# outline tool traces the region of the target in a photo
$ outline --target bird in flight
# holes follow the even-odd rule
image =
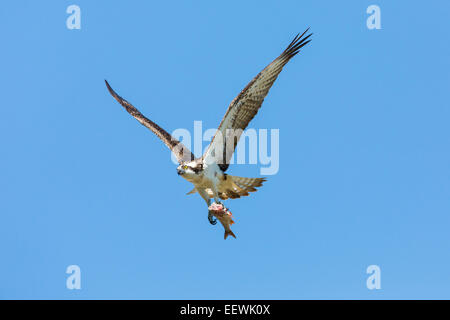
[[[204,200],[209,208],[211,204],[211,199],[220,204],[220,200],[234,199],[249,195],[249,192],[256,192],[266,178],[250,178],[234,176],[226,174],[231,158],[242,133],[257,113],[270,89],[285,65],[310,41],[311,34],[305,36],[309,29],[296,36],[284,51],[255,77],[248,84],[230,104],[217,130],[204,154],[197,159],[192,152],[179,141],[171,136],[168,132],[146,117],[130,103],[117,94],[105,79],[106,86],[113,97],[138,121],[159,137],[174,154],[178,161],[177,174],[193,184],[195,188],[187,194],[198,193]],[[217,221],[211,211],[208,209],[208,221],[214,225]]]

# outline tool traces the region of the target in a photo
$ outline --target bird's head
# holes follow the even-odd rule
[[[200,162],[193,160],[195,161],[185,162],[181,164],[177,167],[177,174],[190,181],[194,180],[200,177],[203,172],[203,164]]]

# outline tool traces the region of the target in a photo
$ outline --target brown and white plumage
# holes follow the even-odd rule
[[[212,160],[218,163],[220,168],[224,171],[229,167],[230,160],[242,133],[257,113],[261,106],[270,89],[280,73],[289,60],[296,55],[303,46],[310,42],[308,39],[311,35],[304,37],[309,28],[302,34],[296,36],[283,53],[259,73],[240,93],[230,104],[225,114],[211,143],[203,156],[204,161]],[[215,154],[214,150],[222,150],[223,154]]]
[[[105,79],[106,86],[111,94],[126,110],[130,114],[138,121],[143,125],[149,129],[163,141],[169,149],[173,152],[177,159],[179,163],[190,161],[195,159],[195,157],[190,150],[181,143],[181,142],[174,138],[167,132],[162,128],[152,121],[144,116],[142,113],[126,100],[121,97],[114,91]]]
[[[309,42],[310,34],[306,36],[308,29],[302,34],[296,36],[283,53],[259,73],[239,94],[230,104],[209,146],[203,156],[199,158],[195,158],[191,151],[180,142],[155,123],[143,115],[131,104],[116,93],[105,79],[106,86],[111,94],[133,117],[159,137],[172,150],[180,164],[177,169],[179,175],[194,184],[194,189],[187,194],[199,193],[209,207],[211,197],[216,201],[239,198],[247,195],[251,192],[255,192],[257,187],[261,186],[266,178],[250,178],[238,177],[225,174],[234,151],[241,135],[260,108],[270,89],[285,65]],[[208,217],[210,223],[215,224],[210,211]]]
[[[257,192],[257,187],[261,187],[266,180],[265,178],[250,178],[234,176],[229,175],[225,175],[224,179],[220,180],[217,187],[218,191],[218,195],[220,199],[225,200],[230,198],[233,199],[239,198],[242,196],[248,196],[250,192]],[[203,188],[207,194],[209,198],[214,198],[214,193],[212,189],[208,187]],[[196,187],[186,194],[193,194],[197,192]]]

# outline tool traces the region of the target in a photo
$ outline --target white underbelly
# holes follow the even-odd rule
[[[218,164],[213,164],[211,165],[210,165],[204,169],[203,174],[200,179],[194,182],[195,187],[206,189],[204,188],[213,188],[214,184],[216,186],[219,184],[223,177],[223,173],[222,172],[217,165]]]

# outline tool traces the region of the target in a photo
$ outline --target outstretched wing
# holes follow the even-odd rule
[[[181,142],[174,138],[168,133],[163,129],[140,113],[134,106],[127,101],[121,97],[110,87],[109,83],[105,80],[106,85],[108,89],[111,94],[126,110],[130,114],[138,121],[143,125],[149,129],[161,139],[166,145],[173,152],[177,159],[179,163],[186,161],[190,161],[194,160],[194,156],[189,149],[184,146]]]
[[[228,108],[224,117],[221,122],[217,131],[203,157],[204,162],[208,163],[212,162],[216,162],[224,172],[228,168],[230,160],[237,144],[242,133],[257,113],[270,89],[283,68],[291,58],[295,56],[301,48],[311,41],[307,39],[312,35],[310,34],[304,37],[309,28],[302,34],[298,34],[280,56],[278,57],[258,74],[240,93],[231,103]]]

